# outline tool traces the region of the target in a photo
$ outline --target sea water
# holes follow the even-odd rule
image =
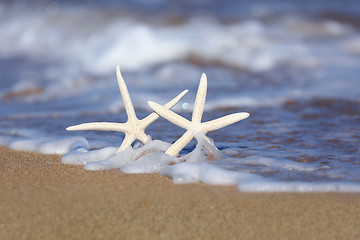
[[[360,127],[360,2],[348,0],[345,5],[340,1],[258,1],[244,2],[240,1],[178,2],[162,0],[152,1],[127,1],[121,2],[108,0],[103,2],[91,1],[86,4],[74,1],[18,1],[0,3],[0,144],[19,150],[63,154],[63,163],[82,164],[87,171],[115,168],[128,173],[145,173],[158,172],[173,179],[174,183],[202,182],[208,184],[237,185],[240,191],[291,191],[295,192],[322,191],[360,192],[360,161],[359,157]],[[205,148],[201,136],[189,143],[176,159],[163,152],[186,131],[160,118],[145,130],[153,139],[144,145],[139,143],[120,153],[116,153],[124,137],[124,133],[114,132],[90,131],[66,132],[65,127],[86,122],[126,122],[127,118],[115,75],[116,64],[120,66],[138,117],[143,118],[152,112],[146,101],[164,104],[186,88],[190,91],[172,110],[190,120],[200,76],[204,71],[208,77],[208,91],[203,122],[237,112],[248,112],[252,115],[244,120],[208,134],[215,144]],[[210,148],[215,150],[210,154],[203,150]]]

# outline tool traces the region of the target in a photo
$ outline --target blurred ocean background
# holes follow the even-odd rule
[[[360,185],[360,0],[279,0],[257,0],[251,1],[227,0],[173,1],[169,0],[103,1],[69,1],[0,1],[0,144],[16,149],[61,154],[67,152],[69,139],[86,138],[93,149],[120,145],[124,135],[120,133],[92,131],[65,132],[67,126],[93,121],[126,122],[126,116],[115,76],[115,65],[120,66],[139,118],[146,116],[152,111],[147,104],[148,99],[163,104],[185,89],[190,91],[173,110],[190,119],[201,72],[208,75],[208,94],[205,106],[204,121],[235,112],[250,112],[250,118],[209,134],[214,140],[217,147],[230,157],[213,163],[218,166],[235,171],[255,173],[270,179],[285,181],[326,182],[348,182]],[[152,138],[174,143],[185,131],[160,118],[146,130]],[[190,152],[196,144],[193,140],[182,153]]]

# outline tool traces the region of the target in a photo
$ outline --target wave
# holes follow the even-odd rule
[[[123,70],[134,71],[139,69],[152,67],[162,63],[174,61],[186,61],[220,64],[231,67],[260,71],[272,69],[282,64],[288,64],[307,68],[316,67],[324,59],[319,59],[313,50],[311,45],[307,44],[306,38],[337,38],[352,34],[348,26],[341,23],[325,19],[320,20],[300,18],[292,15],[284,15],[270,21],[253,18],[239,19],[232,23],[224,23],[215,18],[207,17],[188,17],[181,24],[173,25],[165,16],[161,21],[149,20],[123,13],[106,9],[102,9],[71,7],[63,7],[56,15],[48,14],[44,10],[35,8],[31,9],[14,8],[10,9],[3,6],[0,24],[0,32],[2,39],[0,46],[0,53],[1,57],[16,56],[61,60],[86,72],[94,74],[103,74],[113,70],[113,66],[117,64],[121,65]],[[348,49],[358,49],[354,46]]]

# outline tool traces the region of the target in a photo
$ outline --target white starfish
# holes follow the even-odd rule
[[[232,114],[207,122],[201,123],[203,113],[207,90],[207,78],[204,72],[201,77],[201,78],[196,97],[191,122],[183,117],[164,107],[156,103],[149,101],[148,103],[153,110],[162,117],[166,119],[174,124],[187,130],[182,137],[177,140],[174,144],[170,146],[166,153],[172,156],[177,156],[180,151],[199,133],[203,133],[203,135],[208,142],[210,140],[204,135],[208,132],[216,130],[224,127],[244,119],[250,116],[250,114],[245,112],[238,113]]]
[[[137,139],[144,143],[151,137],[145,134],[145,129],[152,123],[159,118],[159,115],[154,112],[149,115],[143,119],[139,120],[136,115],[129,93],[124,80],[120,72],[119,66],[116,67],[116,72],[118,83],[123,100],[128,119],[126,123],[99,122],[85,123],[65,128],[69,131],[84,130],[91,130],[114,131],[125,132],[125,137],[121,145],[118,150],[119,152],[125,149],[130,146]],[[189,90],[185,90],[179,94],[179,95],[163,106],[166,109],[172,108]]]

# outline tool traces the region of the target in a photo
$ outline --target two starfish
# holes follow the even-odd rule
[[[117,66],[116,71],[118,83],[123,100],[128,119],[127,123],[116,123],[102,122],[86,123],[69,127],[65,129],[70,131],[81,130],[93,130],[114,131],[125,132],[125,137],[118,151],[119,152],[131,146],[131,145],[135,140],[139,140],[145,144],[151,137],[145,134],[145,129],[148,126],[161,116],[174,124],[179,126],[187,130],[182,137],[175,142],[165,153],[175,157],[197,134],[202,133],[206,141],[210,140],[204,135],[208,132],[216,130],[247,118],[250,114],[245,112],[233,114],[203,123],[201,123],[207,91],[207,79],[205,74],[202,74],[196,97],[191,122],[170,110],[189,90],[186,90],[179,94],[179,95],[163,106],[153,102],[147,102],[154,111],[153,113],[141,120],[137,119],[135,112],[128,90],[120,72],[119,66]]]

